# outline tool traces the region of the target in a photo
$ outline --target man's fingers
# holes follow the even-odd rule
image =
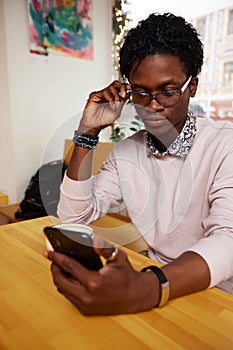
[[[99,236],[95,236],[94,239],[94,248],[97,254],[102,256],[103,257],[109,262],[116,260],[117,256],[119,252],[118,248],[108,242],[107,242],[102,238]]]
[[[51,266],[51,270],[53,278],[54,283],[57,288],[58,292],[62,294],[68,299],[79,309],[81,309],[83,304],[83,299],[84,301],[87,297],[88,293],[85,286],[75,279],[73,279],[71,275],[71,277],[67,276],[67,274],[63,269],[56,265],[56,264],[52,263]]]
[[[75,260],[68,256],[63,254],[52,251],[47,251],[49,252],[46,252],[45,256],[56,265],[58,266],[75,279],[79,281],[81,284],[86,285],[90,279],[95,277],[94,276],[96,275],[96,271],[89,270],[86,268],[81,264]]]

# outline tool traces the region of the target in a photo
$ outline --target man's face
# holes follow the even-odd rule
[[[133,63],[130,73],[130,79],[131,89],[138,92],[147,92],[151,94],[154,94],[162,92],[166,90],[181,89],[189,77],[188,78],[184,71],[184,66],[178,57],[170,55],[155,55],[146,57],[139,65],[137,60]],[[162,141],[165,144],[173,141],[181,131],[186,120],[189,102],[189,98],[195,96],[197,85],[197,78],[192,78],[189,85],[181,95],[179,101],[173,106],[169,107],[165,107],[160,104],[153,98],[146,107],[135,105],[136,111],[141,118],[148,132],[152,134]]]

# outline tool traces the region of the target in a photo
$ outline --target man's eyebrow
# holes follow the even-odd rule
[[[137,88],[145,89],[147,88],[143,87],[143,85],[134,83],[131,83],[131,85]]]
[[[161,84],[158,88],[159,89],[163,88],[164,87],[165,87],[170,84],[173,85],[179,85],[179,83],[174,81],[175,80],[171,80],[167,81]],[[135,88],[140,88],[144,90],[148,90],[148,87],[146,87],[141,84],[133,83],[132,81],[131,86]]]

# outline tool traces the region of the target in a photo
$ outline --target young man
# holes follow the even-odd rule
[[[138,272],[133,269],[124,252],[98,247],[96,251],[108,259],[108,263],[98,272],[89,271],[77,262],[61,254],[51,252],[45,254],[52,262],[52,272],[57,289],[74,303],[79,310],[86,314],[111,314],[135,312],[163,305],[170,299],[178,297],[218,285],[232,293],[233,278],[233,124],[215,123],[208,120],[200,119],[188,111],[190,97],[195,96],[203,59],[203,48],[195,29],[182,18],[171,14],[152,14],[127,34],[120,56],[120,66],[123,77],[129,81],[123,83],[115,81],[103,90],[91,93],[87,102],[79,127],[74,136],[75,147],[69,167],[61,188],[61,196],[58,212],[62,222],[76,222],[88,224],[120,205],[124,204],[132,221],[149,246],[149,257],[164,264],[162,268],[149,267],[148,272]],[[133,103],[139,116],[145,125],[145,129],[118,143],[105,165],[95,177],[91,177],[91,163],[93,149],[98,141],[98,134],[104,128],[112,124],[119,115],[123,105],[128,100]],[[64,270],[73,277],[68,279]]]

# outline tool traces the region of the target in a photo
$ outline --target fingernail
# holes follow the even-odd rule
[[[44,251],[43,254],[44,257],[47,258],[48,258],[48,251]]]

